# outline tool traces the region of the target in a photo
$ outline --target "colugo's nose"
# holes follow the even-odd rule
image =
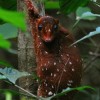
[[[43,37],[45,42],[52,42],[54,38],[53,33],[52,35],[51,31],[48,31]]]

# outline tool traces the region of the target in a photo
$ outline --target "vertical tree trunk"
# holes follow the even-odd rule
[[[33,43],[33,39],[29,31],[28,34],[26,34],[20,30],[19,29],[18,36],[18,66],[19,70],[29,72],[29,73],[33,73],[36,67],[35,58]],[[24,77],[26,78],[21,78],[19,81],[19,85],[26,90],[27,90],[32,93],[36,92],[37,91],[33,88],[35,87],[34,85],[34,81],[32,77],[31,78],[29,77]],[[18,10],[19,11],[23,12],[24,10],[24,6],[25,8],[23,0],[17,0]],[[30,26],[28,25],[27,25],[28,27]]]

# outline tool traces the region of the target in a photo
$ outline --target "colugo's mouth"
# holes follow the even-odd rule
[[[52,42],[54,39],[54,37],[52,36],[44,36],[43,39],[44,42]]]

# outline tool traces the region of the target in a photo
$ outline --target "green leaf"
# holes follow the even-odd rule
[[[16,80],[21,77],[27,76],[31,75],[29,73],[25,72],[21,72],[15,69],[9,68],[5,67],[7,68],[2,69],[1,67],[0,69],[0,73],[4,75],[8,80],[14,84],[15,84]]]
[[[93,20],[97,18],[95,17],[100,17],[100,14],[94,14],[91,12],[85,12],[85,14],[84,12],[80,18],[81,19],[89,20]]]
[[[57,94],[51,97],[53,98],[65,95],[65,94],[70,92],[73,91],[77,90],[80,91],[87,89],[90,89],[95,90],[95,89],[89,86],[81,86],[83,87],[70,88],[64,89],[62,92]]]
[[[18,50],[12,49],[11,48],[7,50],[9,53],[16,54],[17,55],[18,54]]]
[[[1,79],[5,79],[7,78],[3,75],[0,75],[0,81]]]
[[[7,49],[9,49],[11,45],[9,41],[5,40],[3,36],[0,34],[0,48]]]
[[[19,96],[18,95],[22,94],[26,96],[25,94],[21,93],[18,92],[13,90],[7,89],[0,89],[0,95],[1,93],[6,94],[4,93],[9,92],[13,94],[13,96],[15,95]]]
[[[98,27],[97,26],[96,31],[91,32],[87,35],[78,40],[72,44],[69,46],[71,46],[82,41],[95,35],[100,34],[100,27]]]
[[[0,0],[0,7],[7,9],[14,10],[18,9],[17,8],[16,5],[17,7],[17,0],[9,0],[9,4],[8,5],[8,0]]]
[[[87,12],[91,12],[91,9],[87,7],[79,7],[76,11],[76,16],[81,17],[83,13]]]
[[[12,93],[7,91],[6,93],[5,91],[5,97],[6,99],[4,100],[12,100]]]
[[[12,65],[10,64],[6,61],[0,60],[0,65],[5,66],[11,67],[10,66]]]
[[[59,6],[59,2],[55,1],[47,1],[49,2],[45,2],[45,8],[48,9],[59,9],[60,7]]]
[[[90,1],[97,2],[97,0],[96,0],[92,0]]]
[[[66,13],[64,14],[68,14],[75,11],[77,11],[75,10],[79,7],[82,7],[86,5],[87,5],[90,0],[59,0],[60,8],[61,8],[61,12]]]
[[[76,20],[77,18],[77,20],[73,26],[73,28],[78,24],[81,19],[88,20],[95,20],[97,18],[95,17],[100,17],[100,14],[94,14],[91,12],[87,12],[83,13],[81,16],[77,16]]]
[[[25,15],[23,13],[19,12],[11,11],[5,10],[0,8],[0,19],[1,19],[14,25],[22,29],[22,30],[26,30],[25,17]]]
[[[9,23],[5,23],[7,24],[0,25],[0,35],[1,33],[4,38],[5,39],[16,38],[18,33],[18,29],[16,27]]]

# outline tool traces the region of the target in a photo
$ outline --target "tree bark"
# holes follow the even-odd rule
[[[28,30],[28,34],[25,34],[23,31],[19,30],[18,35],[18,67],[20,71],[25,71],[31,73],[31,74],[35,71],[36,67],[35,54],[34,55],[33,39],[30,33],[30,30],[29,32]],[[34,88],[36,88],[33,77],[29,78],[31,77],[24,77],[26,78],[21,78],[19,81],[19,85],[26,90],[32,93],[36,93],[36,89]],[[24,1],[22,0],[17,0],[18,10],[19,11],[23,12],[25,8],[24,3]],[[29,30],[29,26],[27,23],[28,29]],[[29,100],[28,98],[27,100]]]

